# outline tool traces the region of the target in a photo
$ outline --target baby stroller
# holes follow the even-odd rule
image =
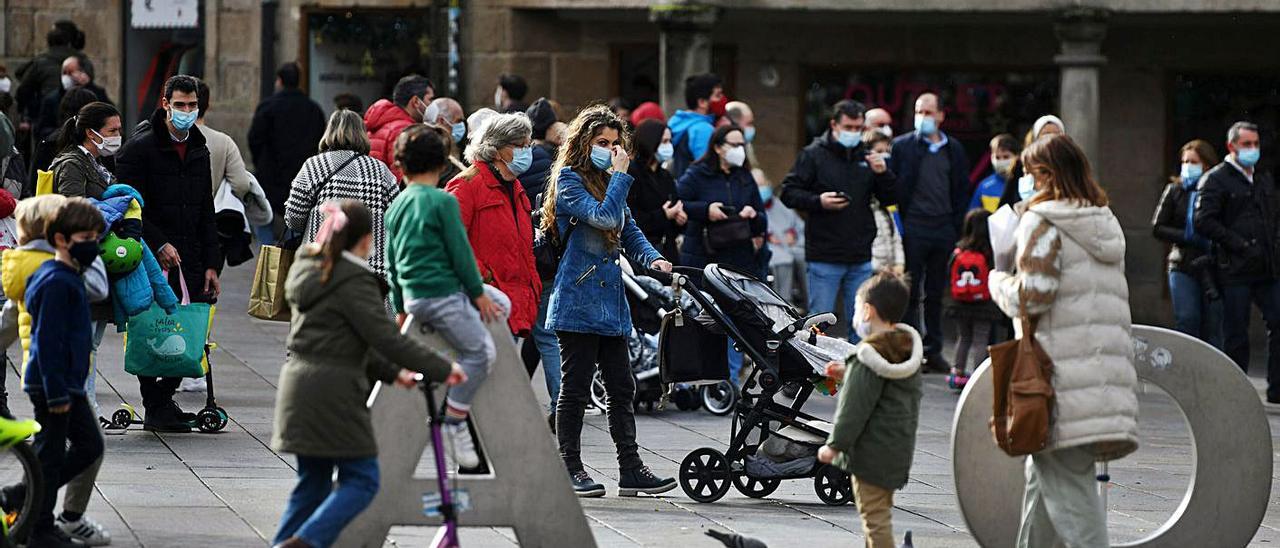
[[[754,364],[733,412],[730,444],[726,452],[707,446],[690,452],[680,465],[679,481],[685,493],[697,502],[713,502],[723,497],[732,485],[748,497],[762,498],[775,492],[781,480],[813,478],[815,490],[824,504],[844,505],[853,499],[850,477],[834,466],[817,464],[816,451],[829,435],[830,424],[801,411],[829,360],[844,360],[855,348],[845,341],[820,335],[815,329],[835,324],[836,317],[829,313],[805,317],[767,285],[741,270],[725,265],[712,264],[701,270],[679,267],[670,278],[675,291],[688,293],[700,306],[702,313],[690,319],[679,309],[664,317],[660,337],[660,366],[664,382],[701,382],[725,380],[729,374],[725,358],[727,336]],[[802,386],[790,407],[773,401],[784,385],[795,382]]]

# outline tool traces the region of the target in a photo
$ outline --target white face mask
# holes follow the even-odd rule
[[[495,110],[501,110],[503,107],[503,91],[501,87],[499,87],[495,90],[494,99]]]
[[[875,130],[879,132],[887,137],[892,138],[893,136],[893,129],[888,125],[883,125]]]
[[[1035,181],[1034,177],[1030,174],[1025,174],[1018,180],[1018,189],[1019,195],[1022,200],[1028,200],[1036,194]]]
[[[112,156],[118,151],[122,144],[122,136],[105,137],[93,129],[89,130],[103,141],[95,143],[101,156],[107,157]]]
[[[727,151],[724,155],[724,158],[727,163],[734,167],[740,167],[744,164],[746,157],[745,146],[734,146]]]
[[[871,325],[869,321],[864,318],[864,312],[865,306],[863,302],[859,301],[856,304],[854,317],[852,321],[856,333],[860,339],[867,339],[871,334]]]
[[[1005,159],[994,159],[992,162],[994,171],[1002,175],[1007,174],[1013,163],[1013,159],[1009,158]]]
[[[74,80],[71,75],[67,74],[61,74],[61,85],[64,90],[70,90],[75,84]]]
[[[11,89],[12,83],[11,79],[7,77],[0,78],[0,93],[9,93]]]
[[[439,115],[439,107],[433,101],[424,108],[422,115],[422,122],[430,124],[434,124],[438,121]]]

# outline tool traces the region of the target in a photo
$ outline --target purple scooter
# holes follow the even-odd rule
[[[430,545],[431,548],[460,548],[458,533],[457,516],[464,505],[455,505],[453,490],[450,484],[445,455],[442,432],[443,416],[435,401],[433,389],[430,383],[423,381],[422,375],[418,373],[417,377],[419,386],[425,394],[428,412],[432,446],[437,474],[439,505],[431,508],[424,500],[424,511],[431,515],[435,512],[442,516],[443,523]]]

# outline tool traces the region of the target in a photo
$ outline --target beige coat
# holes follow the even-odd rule
[[[239,148],[230,136],[201,124],[200,130],[205,137],[210,156],[212,191],[214,197],[224,180],[231,184],[234,195],[241,197],[250,193],[250,175],[247,170]]]
[[[1088,445],[1100,461],[1120,458],[1138,449],[1137,424],[1138,408],[1127,281],[1124,272],[1125,239],[1120,224],[1108,207],[1080,207],[1069,202],[1053,201],[1035,204],[1021,218],[1017,228],[1017,275],[993,270],[989,278],[993,299],[1008,316],[1017,318],[1021,299],[1025,299],[1028,314],[1040,317],[1036,338],[1053,362],[1056,408],[1047,451]]]

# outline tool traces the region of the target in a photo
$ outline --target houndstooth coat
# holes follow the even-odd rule
[[[293,181],[286,204],[286,224],[292,230],[304,233],[304,243],[312,242],[325,218],[316,208],[329,201],[349,199],[361,201],[371,211],[374,246],[369,262],[371,267],[379,277],[385,278],[385,237],[384,220],[385,212],[401,190],[387,165],[365,154],[348,164],[330,178],[317,195],[317,187],[336,169],[353,156],[356,152],[343,150],[323,152],[306,160]]]

